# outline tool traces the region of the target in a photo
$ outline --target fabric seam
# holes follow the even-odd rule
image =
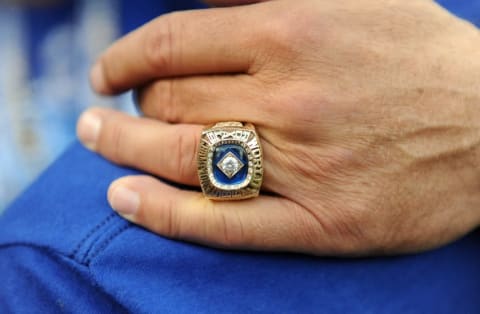
[[[85,243],[87,241],[100,229],[113,219],[116,215],[116,213],[112,213],[109,215],[90,230],[78,243],[72,253],[68,255],[71,259],[75,259],[75,255],[78,253],[81,248]]]
[[[132,225],[128,223],[117,230],[112,234],[105,240],[103,242],[97,249],[92,252],[94,253],[89,254],[90,256],[84,261],[84,265],[88,267],[90,266],[90,264],[98,255],[99,254],[106,249],[111,242],[125,231],[129,229]]]

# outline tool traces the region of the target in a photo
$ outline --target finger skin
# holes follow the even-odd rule
[[[246,5],[260,2],[269,1],[271,0],[205,0],[204,2],[210,5],[217,6],[229,6]]]
[[[178,183],[195,186],[199,186],[199,181],[197,167],[197,156],[200,139],[204,126],[192,124],[169,124],[146,118],[135,117],[107,108],[92,108],[83,113],[77,123],[77,136],[84,146],[111,161],[118,164],[135,168]],[[262,190],[271,191],[282,184],[283,179],[278,168],[275,172],[267,170],[274,169],[271,158],[264,158],[265,171]],[[278,154],[268,142],[262,141],[262,148],[267,156]],[[92,130],[96,133],[92,136]]]
[[[260,89],[255,79],[247,75],[239,75],[235,76],[204,76],[169,79],[164,79],[148,85],[138,90],[137,94],[138,103],[144,115],[170,123],[192,123],[209,124],[221,121],[247,121],[258,124],[267,119],[265,107],[269,105],[266,95]]]
[[[91,83],[95,91],[102,94],[115,94],[144,84],[155,79],[163,77],[174,77],[199,74],[230,73],[239,73],[248,72],[252,65],[257,47],[256,40],[247,27],[236,27],[241,24],[246,25],[255,22],[251,14],[245,14],[243,6],[231,8],[218,8],[171,13],[160,17],[150,22],[114,43],[99,59],[93,68],[91,74]]]
[[[179,183],[190,185],[199,185],[196,165],[197,150],[203,125],[190,125],[180,124],[172,125],[144,118],[133,117],[111,109],[99,108],[93,108],[84,113],[79,120],[77,130],[79,139],[90,149],[97,152],[106,158],[116,163],[137,168]],[[93,141],[86,136],[91,118],[99,120],[100,126],[96,129],[98,133]]]
[[[279,251],[300,251],[304,248],[305,236],[302,232],[301,224],[307,222],[304,212],[294,203],[278,197],[263,196],[253,199],[243,201],[223,202],[216,202],[208,200],[199,192],[186,191],[175,188],[148,176],[129,176],[113,182],[108,191],[108,199],[112,207],[121,215],[128,220],[144,227],[162,236],[204,244],[211,246],[232,249],[251,249]],[[125,202],[125,195],[133,192],[135,196],[131,202]],[[131,208],[127,203],[133,204],[138,208]]]

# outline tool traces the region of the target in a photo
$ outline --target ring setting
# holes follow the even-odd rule
[[[259,195],[260,190],[263,179],[263,158],[259,138],[252,123],[230,122],[221,122],[203,130],[200,141],[198,156],[198,173],[201,186],[203,192],[206,197],[213,200],[240,200],[255,197]]]

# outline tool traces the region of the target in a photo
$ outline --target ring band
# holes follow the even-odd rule
[[[198,153],[198,173],[201,186],[204,196],[213,200],[240,200],[255,197],[259,195],[260,190],[263,179],[263,155],[259,138],[252,123],[230,122],[220,122],[203,130],[200,141]]]

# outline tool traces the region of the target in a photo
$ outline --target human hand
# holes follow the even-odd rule
[[[264,152],[264,194],[256,199],[232,202],[207,201],[199,192],[180,190],[148,176],[123,177],[111,185],[108,195],[111,206],[127,219],[165,236],[226,248],[290,251],[321,255],[395,254],[429,249],[449,242],[467,233],[480,224],[480,148],[480,59],[479,30],[454,17],[429,0],[381,1],[362,0],[336,1],[310,0],[296,1],[278,0],[246,6],[183,12],[162,16],[120,40],[104,53],[92,71],[92,85],[99,94],[114,94],[134,88],[139,89],[140,106],[148,118],[136,118],[106,109],[92,109],[81,117],[78,127],[79,136],[86,146],[117,163],[135,167],[180,183],[197,186],[196,155],[199,137],[204,125],[220,121],[242,121],[254,123],[261,138]]]

